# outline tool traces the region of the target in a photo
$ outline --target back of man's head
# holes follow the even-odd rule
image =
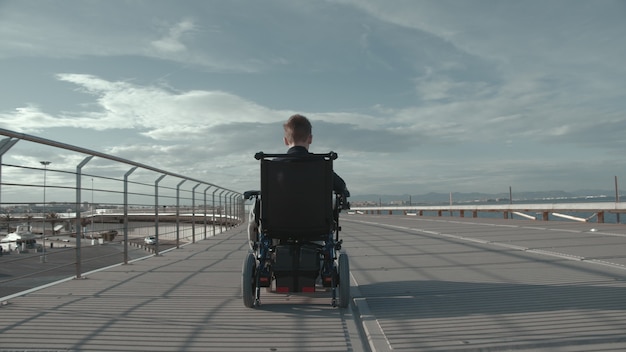
[[[290,144],[298,144],[307,143],[312,135],[312,127],[310,122],[304,115],[296,114],[291,116],[283,126],[285,134],[284,135],[286,141]]]

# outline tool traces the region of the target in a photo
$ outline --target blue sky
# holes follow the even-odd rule
[[[359,0],[299,1],[284,0],[154,1],[0,0],[0,128],[36,135],[171,170],[229,188],[243,191],[258,188],[258,162],[253,159],[255,151],[282,152],[282,123],[293,113],[302,113],[314,122],[312,152],[338,151],[335,169],[347,182],[353,194],[419,194],[431,192],[508,192],[509,185],[517,191],[612,189],[615,175],[626,183],[626,64],[626,1],[486,1],[415,1]],[[38,165],[37,159],[16,148],[2,162]],[[72,169],[75,161],[50,157],[57,167]]]

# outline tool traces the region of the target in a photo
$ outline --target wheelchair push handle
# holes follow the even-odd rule
[[[292,155],[294,154],[287,154],[265,153],[261,151],[255,154],[254,158],[257,160],[261,160],[267,158],[296,158],[300,159],[313,158],[323,158],[331,160],[336,160],[338,157],[338,153],[331,151],[328,153],[321,153],[317,154],[315,153]]]
[[[253,198],[257,197],[261,194],[260,190],[250,190],[244,192],[244,198],[245,200],[249,200]]]

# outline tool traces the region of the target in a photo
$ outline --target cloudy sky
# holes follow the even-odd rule
[[[353,194],[420,194],[430,192],[508,192],[509,186],[518,191],[612,189],[615,175],[626,187],[626,2],[622,0],[434,1],[343,0],[309,1],[273,0],[102,1],[52,0],[46,1],[0,0],[0,128],[47,138],[148,164],[240,191],[258,188],[258,162],[253,159],[255,151],[283,152],[282,123],[293,113],[302,113],[314,122],[312,152],[338,151],[335,169],[347,182]],[[19,148],[3,157],[4,163],[23,163]]]

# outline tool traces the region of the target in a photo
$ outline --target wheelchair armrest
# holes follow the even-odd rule
[[[251,199],[254,197],[258,197],[261,193],[261,191],[257,190],[251,190],[249,191],[245,191],[244,194],[244,199],[247,200]]]
[[[350,193],[346,190],[343,194],[339,193],[335,194],[335,199],[336,197],[335,204],[335,210],[339,212],[342,210],[349,210],[350,208],[350,204],[348,200],[349,194]]]

